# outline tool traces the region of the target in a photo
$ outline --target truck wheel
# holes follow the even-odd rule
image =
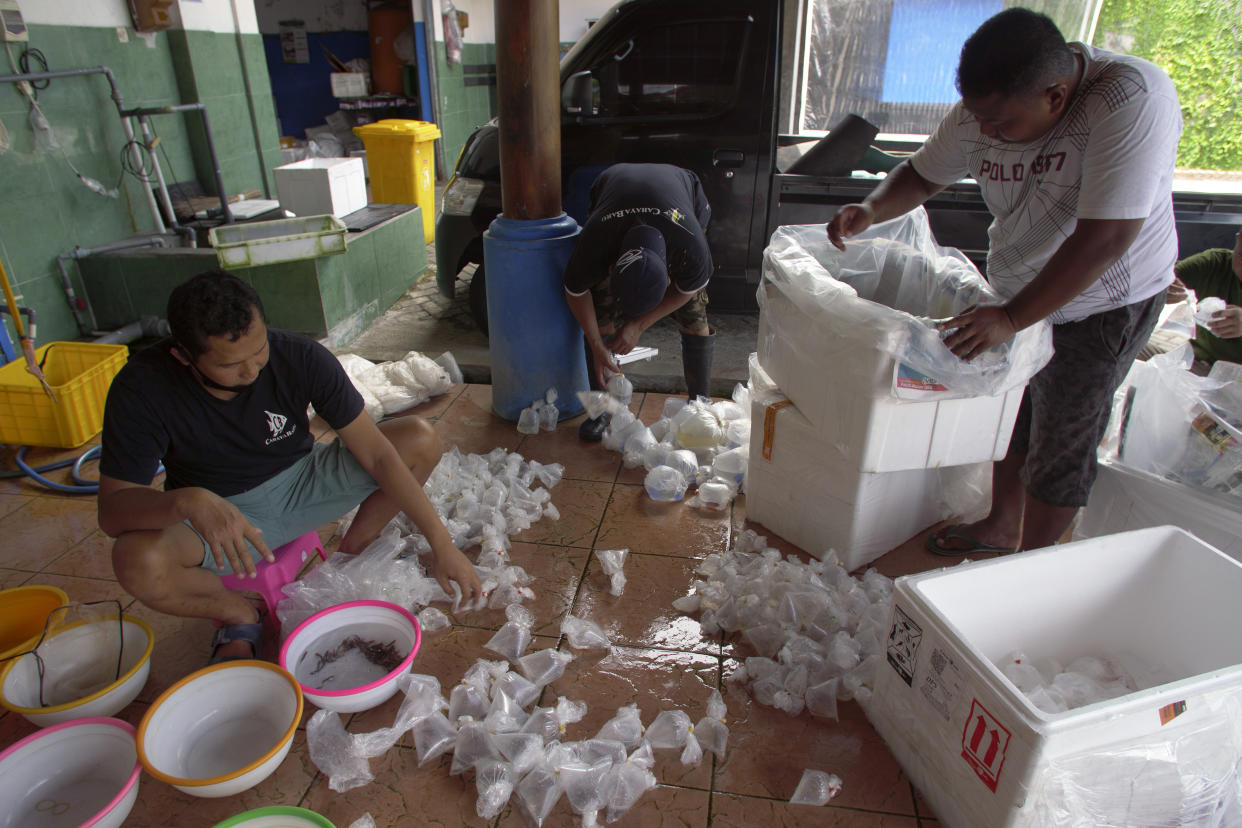
[[[486,276],[484,263],[480,262],[477,266],[469,284],[469,303],[472,316],[478,327],[486,336],[488,332],[488,314],[486,292]]]

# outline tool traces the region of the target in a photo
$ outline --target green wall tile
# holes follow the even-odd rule
[[[77,325],[60,282],[49,273],[42,276],[21,286],[23,297],[19,304],[35,308],[37,312],[36,343],[40,345],[57,340],[75,339],[78,335]]]
[[[320,337],[326,333],[324,310],[320,298],[316,264],[315,260],[298,261],[245,269],[240,271],[262,297],[269,323],[275,327],[311,336]]]
[[[56,254],[70,247],[70,240],[65,231],[59,205],[55,200],[39,198],[15,202],[0,202],[0,237],[3,241],[6,253],[5,267],[13,284],[19,284],[53,270]]]

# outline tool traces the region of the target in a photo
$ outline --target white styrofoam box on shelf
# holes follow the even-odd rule
[[[334,72],[329,74],[332,95],[337,98],[351,98],[364,97],[369,94],[370,78],[368,74],[356,72]]]
[[[1080,511],[1074,531],[1074,539],[1091,538],[1122,531],[1161,525],[1179,526],[1235,559],[1242,560],[1242,506],[1237,497],[1205,489],[1193,487],[1127,466],[1101,451],[1098,474],[1087,505]]]
[[[954,488],[956,477],[966,478],[974,467],[921,468],[887,472],[863,472],[822,441],[814,427],[793,403],[774,392],[756,393],[752,390],[752,424],[745,492],[747,517],[818,558],[833,548],[849,571],[864,566],[934,523],[957,512],[945,492]]]
[[[862,472],[886,472],[998,460],[1005,456],[1025,384],[998,395],[938,400],[901,400],[890,394],[895,366],[893,358],[853,330],[833,330],[817,324],[783,293],[765,282],[759,289],[763,292],[757,348],[761,365],[812,424],[818,436]]]
[[[1165,526],[1111,535],[900,578],[896,582],[886,661],[879,664],[866,714],[942,823],[951,828],[1003,828],[1007,826],[1219,826],[1240,824],[1238,763],[1242,741],[1242,565],[1177,527]],[[1052,715],[1035,708],[995,665],[1015,651],[1064,665],[1081,656],[1112,657],[1135,679],[1138,691]]]
[[[208,234],[221,268],[247,267],[313,258],[346,252],[346,229],[339,219],[330,215],[323,215],[267,221],[225,224],[210,229]]]
[[[329,215],[341,217],[367,206],[367,195],[362,158],[310,158],[278,167],[274,171],[278,198],[282,207],[296,216]]]

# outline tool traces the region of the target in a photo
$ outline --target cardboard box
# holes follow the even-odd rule
[[[1005,456],[1025,384],[996,396],[918,401],[898,399],[891,394],[895,361],[858,329],[832,329],[819,324],[786,296],[766,282],[760,286],[762,296],[758,342],[759,363],[810,423],[819,439],[838,448],[840,455],[861,472],[887,472],[999,460]]]
[[[1024,826],[1237,825],[1240,814],[1238,764],[1242,744],[1242,565],[1177,527],[1160,527],[1101,537],[897,579],[885,661],[879,665],[866,714],[942,823],[950,828]],[[1080,656],[1114,657],[1138,683],[1137,692],[1052,715],[1037,709],[994,665],[1016,651],[1066,664]]]
[[[955,511],[946,494],[973,470],[970,466],[952,469],[920,468],[886,472],[862,472],[838,447],[823,442],[816,427],[777,389],[764,387],[752,363],[752,425],[745,493],[747,517],[818,558],[833,548],[849,571],[864,566]]]
[[[278,198],[283,209],[299,217],[323,215],[345,216],[367,205],[367,193],[362,158],[311,158],[277,167],[274,172]]]
[[[1080,511],[1074,531],[1075,540],[1098,537],[1122,531],[1163,525],[1178,526],[1235,559],[1242,561],[1242,504],[1237,497],[1205,489],[1193,487],[1124,465],[1111,456],[1101,456],[1099,471],[1087,505]]]

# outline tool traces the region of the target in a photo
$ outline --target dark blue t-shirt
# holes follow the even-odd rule
[[[611,166],[602,172],[592,185],[590,212],[577,240],[564,274],[564,286],[572,295],[581,295],[609,277],[609,269],[621,252],[622,237],[638,222],[658,229],[665,240],[668,277],[681,293],[693,294],[706,286],[713,272],[713,265],[705,233],[712,212],[696,174],[673,165],[621,163]]]
[[[336,358],[325,348],[309,338],[269,328],[269,361],[252,386],[229,401],[213,397],[171,353],[167,340],[134,355],[112,382],[105,407],[100,474],[138,485],[150,484],[161,460],[166,468],[165,490],[198,485],[224,498],[256,487],[309,453],[315,440],[309,429],[307,403],[335,429],[350,424],[363,409],[363,400]]]

